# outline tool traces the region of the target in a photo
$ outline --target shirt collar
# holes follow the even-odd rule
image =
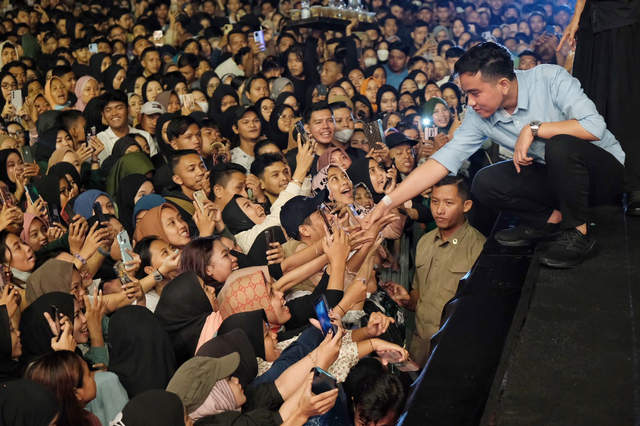
[[[516,108],[513,113],[509,117],[506,113],[502,108],[498,109],[490,118],[491,124],[493,126],[499,122],[508,123],[513,121],[512,117],[516,114],[521,110],[528,110],[529,106],[529,96],[525,81],[522,75],[522,71],[516,71],[516,83],[518,87],[518,99]]]
[[[450,243],[456,246],[460,243],[468,231],[470,227],[469,223],[466,219],[464,223],[447,241],[442,240],[441,231],[439,228],[436,237],[436,241],[440,240],[437,244],[442,245]]]

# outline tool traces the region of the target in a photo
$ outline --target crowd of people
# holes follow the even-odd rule
[[[374,25],[353,19],[329,29],[310,28],[292,18],[303,6],[299,0],[132,0],[94,1],[29,0],[3,3],[0,41],[0,423],[8,425],[108,426],[181,425],[394,425],[402,414],[415,373],[426,365],[444,308],[484,248],[486,237],[467,218],[475,203],[519,215],[524,225],[496,234],[497,241],[513,247],[560,235],[541,260],[548,267],[575,267],[590,255],[596,243],[588,229],[588,205],[621,193],[625,153],[571,73],[574,65],[573,36],[579,19],[568,0],[368,1],[363,5],[378,16]],[[410,282],[386,280],[402,263],[411,265]]]

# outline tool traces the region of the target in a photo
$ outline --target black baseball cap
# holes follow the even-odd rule
[[[392,149],[402,144],[408,144],[412,147],[418,143],[418,141],[406,137],[403,133],[399,132],[394,132],[385,137],[385,141],[388,148]]]
[[[317,210],[318,206],[324,202],[328,191],[324,188],[313,197],[295,196],[283,205],[280,212],[280,217],[281,225],[283,226],[289,237],[298,240],[299,236],[298,229],[309,216]]]

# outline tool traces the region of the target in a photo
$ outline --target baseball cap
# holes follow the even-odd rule
[[[296,196],[283,205],[280,212],[280,219],[281,223],[289,237],[298,240],[299,236],[299,232],[298,229],[311,214],[316,211],[318,207],[325,200],[327,193],[326,189],[323,189],[313,197]]]
[[[187,413],[192,413],[204,403],[218,380],[224,379],[232,375],[236,370],[240,362],[240,357],[237,351],[220,358],[202,357],[196,356],[184,363],[176,372],[167,386],[166,390],[177,394],[184,403]]]
[[[149,101],[144,104],[141,109],[140,113],[143,114],[147,115],[158,114],[164,114],[166,111],[164,107],[158,102],[153,101]]]
[[[233,107],[233,115],[230,125],[236,125],[241,120],[243,116],[249,112],[254,112],[260,118],[260,114],[258,110],[255,106],[247,106],[249,107],[239,105]]]
[[[399,145],[407,143],[411,146],[417,145],[418,141],[411,139],[407,137],[402,133],[398,132],[394,132],[386,136],[385,139],[386,144],[389,149],[392,149]]]

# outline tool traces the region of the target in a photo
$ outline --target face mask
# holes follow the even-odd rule
[[[373,66],[377,64],[377,60],[376,58],[366,57],[368,58],[364,58],[364,63],[366,68]]]
[[[337,140],[342,143],[347,143],[351,138],[354,132],[354,129],[353,129],[346,128],[339,131],[335,132],[334,136],[336,140]]]
[[[385,61],[388,59],[389,55],[389,51],[385,49],[381,50],[378,50],[377,53],[378,59],[381,61]]]
[[[197,104],[205,114],[208,113],[209,106],[208,102],[196,102]]]
[[[426,86],[426,81],[425,83],[421,83],[417,85],[420,90],[424,89]]]

